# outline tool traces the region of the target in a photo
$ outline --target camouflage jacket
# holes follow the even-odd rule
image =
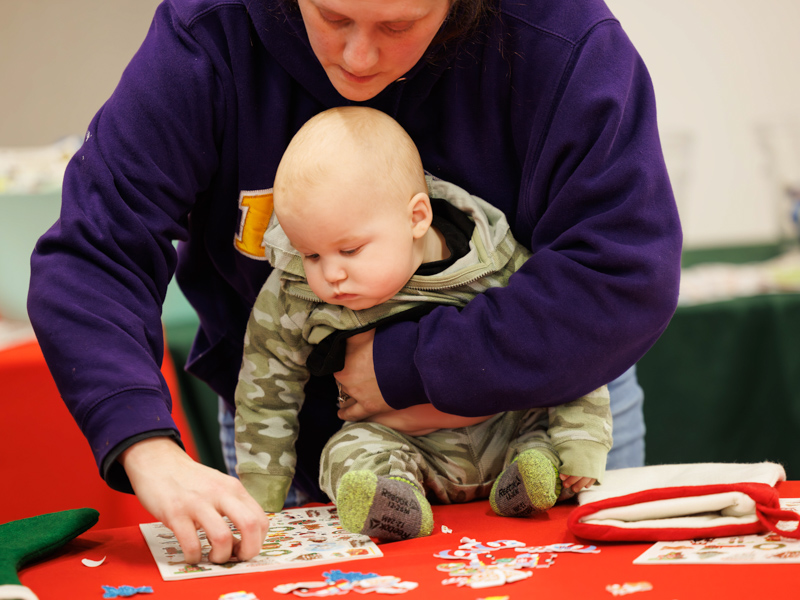
[[[334,331],[362,328],[425,303],[464,306],[474,297],[492,287],[502,287],[532,254],[515,241],[503,213],[484,201],[447,182],[429,179],[430,197],[443,198],[470,216],[475,224],[468,253],[441,273],[428,276],[414,275],[397,295],[381,305],[357,311],[321,302],[307,284],[300,254],[293,249],[274,216],[264,237],[268,257],[274,269],[258,295],[249,320],[244,342],[244,356],[235,395],[236,411],[235,421],[238,474],[249,493],[268,511],[277,511],[282,508],[294,474],[296,459],[294,445],[298,435],[298,414],[304,403],[304,387],[309,377],[307,361],[313,347]],[[604,471],[606,455],[611,445],[611,419],[607,393],[601,388],[600,393],[594,392],[578,400],[550,410],[550,437],[563,460],[578,461],[576,473],[599,479]]]

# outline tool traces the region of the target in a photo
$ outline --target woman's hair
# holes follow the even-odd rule
[[[477,32],[486,16],[493,12],[498,0],[450,0],[450,8],[447,16],[441,28],[432,41],[431,46],[445,46],[451,42],[457,42],[467,38]],[[292,9],[297,9],[297,0],[281,0]]]
[[[491,13],[495,6],[497,0],[452,0],[448,15],[442,27],[433,40],[432,45],[445,45],[449,42],[461,40],[467,38],[478,30],[485,17]]]

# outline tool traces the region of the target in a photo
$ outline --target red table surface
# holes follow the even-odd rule
[[[526,600],[534,598],[607,599],[615,597],[605,589],[608,584],[646,581],[652,584],[653,590],[623,597],[644,600],[683,600],[714,597],[719,599],[798,598],[796,582],[800,577],[800,565],[635,565],[631,562],[649,547],[649,543],[598,543],[600,554],[561,553],[550,568],[533,570],[533,575],[526,580],[484,590],[441,585],[447,574],[436,571],[436,565],[447,561],[433,556],[436,552],[456,548],[464,536],[485,542],[512,538],[533,546],[564,542],[592,544],[574,537],[567,529],[566,519],[574,504],[558,506],[545,515],[527,519],[500,518],[493,514],[486,501],[467,504],[434,507],[435,527],[433,535],[424,538],[381,545],[385,557],[297,569],[166,582],[162,579],[138,527],[90,531],[71,542],[48,560],[28,567],[21,572],[21,581],[35,592],[41,600],[102,598],[102,585],[152,586],[154,593],[133,598],[215,600],[222,594],[243,590],[254,594],[259,598],[295,598],[274,593],[272,587],[285,583],[322,580],[323,571],[334,569],[391,575],[419,583],[419,587],[401,596],[408,599],[465,600],[507,595],[513,600]],[[782,497],[800,497],[800,482],[784,482],[777,487]],[[89,568],[82,565],[82,558],[98,560],[106,556],[101,567]],[[495,557],[514,555],[512,550],[496,552]],[[442,533],[442,524],[452,529],[453,533]],[[363,597],[351,591],[352,598]],[[386,596],[373,594],[374,599]]]
[[[3,406],[0,428],[0,477],[4,483],[0,497],[0,523],[46,513],[75,508],[92,507],[100,511],[100,520],[96,528],[115,528],[133,525],[153,519],[133,495],[117,492],[109,488],[100,476],[88,444],[61,398],[36,340],[0,351],[0,402]],[[188,453],[196,458],[197,454],[189,427],[178,400],[173,402],[173,415]],[[174,400],[180,398],[177,376],[170,357],[167,352],[161,369]]]

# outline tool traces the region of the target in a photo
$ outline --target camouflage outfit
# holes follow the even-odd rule
[[[298,414],[304,402],[304,386],[310,376],[306,362],[314,346],[337,330],[360,329],[428,302],[461,307],[490,288],[506,286],[509,277],[530,257],[530,252],[514,241],[503,212],[449,183],[429,179],[430,197],[443,198],[470,216],[475,224],[468,253],[437,275],[414,275],[397,295],[381,305],[358,311],[321,302],[306,283],[301,256],[294,250],[274,218],[264,238],[268,258],[275,269],[262,288],[251,314],[245,338],[243,362],[235,395],[237,471],[247,490],[267,511],[281,510],[293,476],[296,460],[294,446],[298,433]],[[564,472],[601,479],[611,441],[611,416],[606,387],[562,406],[501,413],[482,423],[464,428],[439,430],[422,437],[407,436],[374,423],[347,423],[328,443],[322,457],[320,486],[334,500],[340,476],[350,469],[368,468],[377,474],[407,477],[442,502],[459,502],[487,496],[495,478],[518,453],[532,446],[543,450],[557,467],[564,463]]]

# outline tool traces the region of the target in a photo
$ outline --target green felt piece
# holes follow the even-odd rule
[[[17,573],[25,564],[45,556],[91,528],[99,519],[99,511],[89,508],[81,508],[46,514],[10,522],[0,525],[0,585],[21,584]]]

